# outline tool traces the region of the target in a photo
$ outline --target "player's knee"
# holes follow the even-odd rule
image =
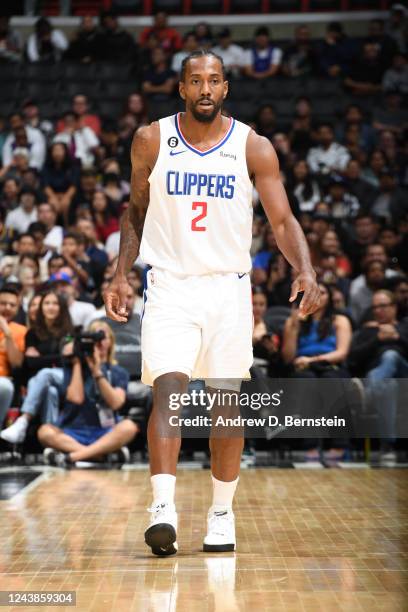
[[[182,395],[182,394],[187,393],[188,387],[188,376],[179,372],[170,372],[172,373],[167,373],[160,376],[154,381],[153,391],[154,397],[153,408],[161,410],[163,409],[168,410],[171,400]]]

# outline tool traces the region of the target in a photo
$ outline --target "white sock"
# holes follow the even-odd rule
[[[236,478],[236,480],[230,482],[217,480],[212,474],[213,490],[213,498],[211,510],[213,511],[217,511],[226,509],[231,510],[232,508],[232,503],[239,479],[239,477]]]
[[[157,474],[151,477],[151,481],[153,492],[153,505],[156,505],[160,503],[167,503],[174,504],[175,488],[176,480],[176,476],[169,474]]]

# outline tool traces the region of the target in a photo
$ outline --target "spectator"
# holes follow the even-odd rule
[[[355,51],[353,43],[348,39],[344,33],[342,25],[338,22],[330,22],[327,27],[325,39],[321,45],[319,51],[320,65],[320,69],[323,75],[327,77],[338,78],[347,74],[355,56]]]
[[[275,149],[279,162],[281,173],[286,176],[288,172],[290,172],[294,164],[295,156],[291,149],[291,144],[289,138],[285,132],[278,132],[274,134],[272,139],[272,143]]]
[[[1,432],[1,437],[9,442],[14,444],[23,442],[26,436],[28,426],[35,416],[41,413],[41,423],[56,423],[58,418],[59,398],[63,383],[63,376],[61,352],[61,345],[64,338],[73,333],[72,324],[65,299],[54,290],[48,290],[42,295],[35,321],[33,327],[27,331],[25,346],[25,361],[27,370],[28,382],[27,394],[21,408],[21,416],[9,427]]]
[[[329,287],[323,283],[319,283],[321,300],[319,309],[304,321],[300,321],[298,309],[293,308],[291,316],[286,320],[283,333],[282,346],[282,356],[284,361],[291,369],[292,376],[299,378],[319,378],[328,379],[348,378],[350,375],[345,365],[348,354],[352,336],[352,330],[349,319],[345,316],[335,312]],[[329,451],[329,457],[339,459],[345,454],[339,443]],[[306,455],[308,459],[319,459],[319,453],[316,448],[311,448]]]
[[[124,113],[123,118],[130,114],[135,120],[135,124],[132,124],[132,136],[135,129],[140,126],[147,124],[148,120],[145,101],[142,95],[138,92],[134,92],[129,95],[127,99]]]
[[[398,387],[394,378],[408,378],[408,329],[406,324],[397,321],[397,307],[393,294],[388,291],[380,290],[373,293],[371,306],[374,319],[370,321],[355,334],[350,351],[350,363],[356,372],[367,379],[367,390],[380,420],[379,425],[382,440],[380,450],[382,460],[395,460],[395,428],[397,408],[397,397]]]
[[[21,59],[21,51],[22,47],[20,35],[9,27],[9,17],[3,14],[0,18],[0,62],[19,62]]]
[[[137,424],[126,418],[122,420],[116,414],[125,402],[128,377],[127,371],[117,365],[114,360],[115,341],[109,327],[105,324],[98,322],[92,326],[91,331],[103,331],[106,337],[95,344],[92,356],[80,357],[73,354],[73,343],[68,343],[64,348],[65,357],[71,354],[71,365],[64,366],[64,377],[65,399],[57,427],[49,424],[41,426],[38,432],[40,443],[45,447],[44,458],[49,463],[62,465],[71,464],[81,460],[98,459],[102,456],[120,449],[134,438],[138,430]],[[129,454],[127,449],[123,452],[128,460]],[[46,449],[55,449],[57,453]]]
[[[15,179],[21,183],[24,175],[24,174],[29,168],[30,153],[27,147],[16,146],[12,152],[12,159],[9,165],[0,168],[0,181],[6,180],[9,178]],[[26,140],[26,136],[24,128],[20,128],[24,133],[25,142]]]
[[[330,206],[330,214],[333,218],[345,220],[354,217],[358,214],[360,206],[359,202],[356,197],[347,191],[344,179],[339,175],[332,175],[328,188],[328,194],[324,200]]]
[[[32,328],[35,323],[37,315],[42,298],[42,293],[35,293],[32,297],[28,305],[27,312],[26,324],[28,328]]]
[[[266,360],[268,365],[268,374],[270,374],[274,364],[279,360],[279,336],[275,333],[270,333],[266,325],[264,318],[267,308],[267,297],[265,293],[261,291],[255,291],[252,297],[254,324],[252,339],[253,345],[253,349],[255,360],[255,365],[257,365],[257,360]]]
[[[385,92],[390,91],[397,91],[404,95],[408,95],[408,63],[406,55],[402,53],[396,53],[393,58],[391,67],[383,74],[382,87]]]
[[[348,105],[344,114],[344,118],[342,123],[336,131],[336,135],[339,141],[344,142],[345,134],[347,127],[351,125],[356,125],[359,127],[360,143],[361,147],[366,151],[371,151],[374,145],[376,135],[372,126],[365,119],[361,106],[355,103]]]
[[[208,50],[213,46],[214,42],[214,38],[212,30],[210,25],[206,22],[198,22],[194,27],[193,31],[197,39],[198,47],[203,49]]]
[[[365,210],[369,209],[376,194],[376,189],[363,178],[361,165],[358,160],[350,159],[345,170],[345,178],[348,189],[349,192],[356,197],[360,204]]]
[[[182,40],[180,35],[175,29],[168,26],[166,13],[163,11],[158,11],[154,16],[154,25],[144,28],[140,36],[140,44],[143,48],[147,46],[147,42],[151,36],[153,34],[158,40],[162,49],[167,53],[173,54],[181,49],[182,45]]]
[[[336,271],[336,275],[340,278],[349,277],[352,271],[351,263],[347,256],[343,253],[339,239],[335,231],[329,230],[324,235],[321,241],[321,251],[323,255],[330,255],[335,257]]]
[[[227,74],[234,77],[239,77],[245,64],[245,53],[242,47],[232,42],[231,32],[229,28],[223,28],[218,35],[218,44],[211,49],[217,55],[222,58]]]
[[[402,243],[402,238],[399,234],[397,228],[391,225],[384,225],[380,231],[379,238],[379,242],[384,248],[389,261],[393,269],[401,269],[401,262],[404,262],[404,257],[402,251],[403,246]]]
[[[183,37],[183,44],[182,49],[173,55],[171,62],[171,68],[176,75],[180,76],[181,68],[183,60],[192,52],[198,49],[197,39],[193,32],[187,32]]]
[[[65,261],[65,264],[69,266],[77,277],[83,290],[87,290],[91,291],[94,287],[94,283],[91,274],[91,268],[88,256],[84,253],[85,241],[81,234],[70,231],[65,234],[62,244],[61,253]]]
[[[397,317],[398,321],[402,321],[408,317],[408,279],[405,277],[399,277],[394,284],[393,290],[395,301],[397,308]]]
[[[379,193],[372,203],[371,213],[385,219],[387,222],[396,221],[403,211],[408,209],[405,191],[397,187],[395,176],[388,171],[383,171],[380,177]]]
[[[104,271],[108,263],[108,255],[104,248],[102,243],[98,241],[95,224],[91,220],[85,219],[77,220],[76,229],[83,237],[85,241],[85,253],[88,258],[92,277],[94,280],[97,287],[100,287],[102,280]]]
[[[55,252],[56,248],[45,243],[48,231],[46,226],[43,222],[37,221],[29,225],[29,235],[34,244],[33,254],[36,254],[40,259],[40,270],[41,280],[44,281],[48,279],[47,268],[47,263],[49,259]],[[57,235],[53,236],[51,232],[51,238],[56,240]],[[43,211],[45,215],[47,211]],[[61,237],[61,244],[62,242],[62,235]]]
[[[386,169],[386,165],[387,161],[385,156],[383,152],[379,149],[375,149],[371,154],[368,165],[363,171],[362,178],[375,188],[378,188],[380,184],[380,176],[382,172]]]
[[[133,314],[138,314],[141,318],[144,305],[144,301],[142,297],[143,287],[142,276],[143,272],[138,266],[134,265],[127,276],[127,280],[129,284],[134,290],[135,294],[135,298],[133,310]]]
[[[76,94],[72,100],[72,111],[77,117],[78,128],[90,128],[98,138],[101,132],[101,122],[98,115],[89,113],[89,104],[87,96],[83,94]],[[65,124],[64,119],[60,119],[57,124],[56,130],[58,133],[65,131]]]
[[[407,23],[407,9],[402,3],[394,3],[391,8],[389,19],[385,29],[386,33],[393,38],[399,49],[402,53],[407,53],[407,34],[408,30]]]
[[[252,49],[246,50],[244,61],[245,65],[244,70],[246,76],[258,79],[265,79],[274,76],[279,72],[282,59],[282,51],[277,47],[273,46],[271,42],[268,28],[261,26],[255,31],[255,40]]]
[[[64,257],[60,254],[58,253],[54,253],[48,260],[48,274],[47,279],[53,275],[58,273],[65,265],[65,261]]]
[[[63,116],[64,126],[63,131],[57,133],[53,140],[54,143],[64,143],[67,147],[71,157],[80,160],[82,168],[89,168],[93,166],[95,159],[94,153],[99,144],[99,140],[92,129],[86,126],[81,127],[80,119],[76,113],[69,111]]]
[[[392,58],[398,50],[398,46],[394,39],[385,33],[385,24],[383,20],[379,19],[372,19],[369,24],[368,37],[367,41],[376,45],[378,49],[378,60],[383,72],[391,65]]]
[[[23,103],[21,108],[24,121],[25,125],[40,130],[41,132],[47,140],[50,138],[54,130],[53,124],[51,120],[41,118],[39,107],[37,103],[34,99],[28,98]]]
[[[38,260],[33,256],[25,255],[21,266],[18,271],[18,281],[22,287],[20,297],[22,310],[26,313],[27,311],[28,305],[38,286],[39,282],[39,269]],[[30,266],[23,265],[26,258],[29,260],[33,258],[31,261],[36,264],[36,269],[34,269]],[[22,323],[25,323],[25,315]]]
[[[7,166],[12,163],[13,155],[13,151],[19,146],[29,149],[29,162],[30,166],[40,171],[45,161],[46,148],[45,138],[39,129],[24,125],[23,116],[19,113],[15,113],[10,116],[10,125],[11,131],[4,144],[2,152],[3,165]],[[26,140],[22,144],[18,144],[18,138],[25,135]]]
[[[257,131],[260,135],[265,137],[272,141],[274,135],[278,130],[276,120],[276,114],[274,109],[272,105],[268,104],[264,104],[258,109],[256,117],[256,125]]]
[[[299,77],[313,74],[316,70],[316,57],[313,45],[310,39],[310,31],[307,25],[298,25],[295,30],[295,41],[284,51],[282,70],[283,74],[289,77]]]
[[[367,260],[363,267],[364,273],[352,281],[350,288],[350,296],[349,300],[350,308],[354,320],[358,325],[362,320],[364,315],[371,303],[372,297],[374,292],[385,287],[386,283],[386,266],[382,260]]]
[[[263,284],[266,280],[267,276],[266,275],[269,268],[270,261],[275,259],[278,252],[276,240],[272,229],[268,223],[264,229],[264,239],[262,248],[255,256],[253,260],[253,268],[252,272],[254,285],[258,285]]]
[[[101,24],[101,31],[98,37],[98,46],[100,54],[100,60],[114,63],[118,62],[129,63],[133,63],[136,55],[137,49],[132,37],[129,33],[124,30],[119,28],[118,18],[113,11],[103,11],[100,18]]]
[[[76,31],[65,55],[66,59],[83,63],[91,63],[97,61],[100,55],[99,40],[99,33],[97,25],[94,20],[93,16],[89,15],[84,15],[81,21],[80,28]]]
[[[106,194],[102,191],[96,191],[92,199],[91,207],[93,219],[96,228],[98,239],[105,244],[106,239],[113,233],[119,230],[119,221],[114,209],[114,206]]]
[[[68,215],[68,223],[71,225],[77,223],[76,215],[77,211],[83,209],[90,210],[92,199],[95,192],[98,186],[97,173],[94,167],[81,171],[79,184],[79,188],[71,203]]]
[[[321,192],[318,183],[310,177],[308,165],[304,159],[300,159],[295,164],[293,168],[293,176],[289,185],[298,202],[299,206],[301,212],[312,212],[317,204],[321,199]]]
[[[396,176],[401,169],[401,165],[406,164],[405,156],[401,154],[397,140],[396,134],[390,130],[382,130],[379,135],[378,142],[378,147],[383,153],[387,162],[386,167],[382,170],[394,172]]]
[[[27,328],[12,321],[18,312],[19,304],[18,290],[10,286],[4,285],[0,289],[0,428],[4,420],[13,398],[14,392],[14,385],[11,377],[13,368],[17,368],[22,365],[24,356],[24,342]]]
[[[56,223],[57,219],[57,212],[55,206],[49,202],[39,203],[38,210],[38,221],[44,225],[47,233],[46,234],[44,242],[44,246],[55,251],[61,249],[62,244],[64,229]]]
[[[77,189],[79,182],[80,170],[78,162],[70,157],[68,150],[67,145],[62,142],[54,142],[50,147],[48,157],[43,169],[41,177],[43,190],[48,202],[54,206],[58,214],[63,216],[66,221],[68,215],[68,211]]]
[[[52,286],[59,293],[64,296],[67,302],[70,316],[73,324],[75,328],[85,328],[93,318],[96,309],[93,304],[80,300],[80,289],[78,281],[74,276],[73,271],[69,268],[64,266],[59,272],[51,276],[49,280]]]
[[[401,92],[397,90],[389,90],[384,93],[382,104],[374,109],[373,116],[373,128],[379,131],[387,130],[392,132],[397,136],[402,135],[404,131],[408,126],[408,112],[402,105],[403,96]]]
[[[36,192],[28,187],[23,187],[20,193],[20,203],[18,207],[8,212],[5,223],[6,227],[11,228],[20,234],[27,232],[29,226],[32,222],[37,221],[37,204],[38,204]]]
[[[317,131],[318,146],[311,148],[307,157],[307,162],[313,173],[326,175],[334,171],[341,172],[345,169],[350,158],[350,156],[346,148],[338,143],[334,139],[334,133],[333,126],[329,123],[321,123]]]
[[[168,68],[166,53],[160,48],[155,48],[152,53],[152,66],[151,70],[147,71],[144,76],[142,82],[142,90],[151,100],[160,101],[165,101],[169,100],[173,93],[176,82],[176,75],[173,70]]]
[[[44,17],[40,17],[35,24],[35,30],[28,38],[26,48],[27,57],[29,62],[53,63],[60,60],[64,51],[68,48],[68,42],[63,32],[59,30],[53,29],[48,19]]]

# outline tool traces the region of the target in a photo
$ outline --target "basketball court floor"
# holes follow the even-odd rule
[[[313,470],[251,469],[242,472],[235,507],[237,526],[237,553],[204,554],[201,549],[205,526],[205,517],[211,493],[210,472],[206,470],[179,469],[176,498],[179,515],[179,555],[166,558],[153,557],[144,545],[143,536],[148,516],[146,510],[150,502],[150,484],[148,470],[83,470],[63,471],[58,468],[15,470],[3,467],[0,509],[0,591],[75,591],[76,598],[75,610],[91,612],[255,611],[294,612],[377,611],[400,612],[408,610],[408,471],[404,469],[351,469]],[[3,610],[55,610],[63,607],[9,606]]]

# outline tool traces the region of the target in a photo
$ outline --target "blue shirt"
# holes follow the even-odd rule
[[[309,333],[305,334],[299,336],[298,341],[297,356],[308,356],[310,357],[324,354],[336,350],[336,335],[333,327],[329,335],[322,339],[319,339],[318,332],[318,327],[319,321],[312,321]]]
[[[98,410],[98,405],[104,405],[104,401],[99,391],[98,384],[93,378],[88,366],[83,366],[84,385],[85,397],[83,404],[78,404],[65,400],[62,411],[58,420],[57,426],[61,428],[67,427],[76,429],[92,427],[101,427]],[[129,380],[129,376],[126,370],[118,365],[112,365],[105,363],[101,365],[101,370],[113,387],[118,387],[127,390]],[[64,378],[63,393],[65,396],[68,387],[71,381],[72,373],[72,366],[64,367]],[[115,411],[115,421],[118,421],[118,416]]]

